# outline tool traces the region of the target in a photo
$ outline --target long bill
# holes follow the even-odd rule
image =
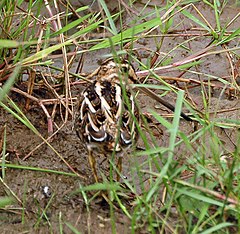
[[[168,108],[169,109],[174,112],[175,111],[175,107],[171,104],[163,99],[157,95],[152,91],[149,89],[145,87],[134,87],[136,88],[148,95],[149,97],[153,97],[152,98],[160,103],[164,106]],[[182,118],[183,118],[188,121],[194,121],[191,118],[182,112],[180,114]]]

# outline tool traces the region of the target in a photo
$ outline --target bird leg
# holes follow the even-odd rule
[[[122,171],[122,157],[120,157],[122,156],[118,157],[117,166],[118,171],[117,174],[117,180],[119,183],[120,178],[120,174]]]
[[[89,150],[88,154],[88,158],[90,166],[92,170],[95,180],[96,183],[100,182],[99,181],[97,174],[96,167],[96,162],[94,157],[93,154],[92,150]]]

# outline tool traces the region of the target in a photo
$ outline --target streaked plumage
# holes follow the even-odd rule
[[[121,163],[123,154],[120,153],[125,148],[129,147],[137,138],[137,133],[136,122],[139,122],[139,114],[132,91],[130,88],[129,84],[138,83],[137,77],[131,64],[126,60],[116,63],[112,58],[103,62],[99,68],[91,75],[95,77],[95,81],[86,88],[78,98],[75,120],[75,128],[78,135],[81,140],[86,146],[88,150],[88,154],[89,162],[93,172],[96,182],[98,182],[98,178],[96,169],[95,160],[93,153],[100,153],[106,156],[113,151],[117,152],[118,162],[117,167],[121,173]],[[145,87],[141,87],[142,91],[174,112],[175,107]],[[185,120],[192,121],[190,117],[181,112],[181,115]]]
[[[136,125],[132,118],[133,114],[138,122],[139,118],[139,114],[132,94],[128,84],[135,82],[137,78],[133,68],[127,61],[123,61],[119,64],[112,59],[108,59],[99,67],[95,74],[96,78],[94,82],[87,87],[80,96],[77,105],[75,123],[75,129],[82,142],[86,144],[89,154],[89,161],[94,174],[95,180],[98,181],[95,165],[95,159],[93,153],[100,153],[107,156],[110,152],[116,151],[119,160],[117,165],[119,170],[121,170],[121,151],[125,148],[129,147],[137,137]],[[123,97],[125,92],[129,105],[126,104],[127,100]]]

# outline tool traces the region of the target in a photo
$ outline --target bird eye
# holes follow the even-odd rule
[[[102,69],[102,70],[106,72],[108,69],[108,67],[107,66],[103,66]]]

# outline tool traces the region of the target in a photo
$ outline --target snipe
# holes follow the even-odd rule
[[[117,166],[119,172],[121,172],[122,166],[122,157],[126,148],[132,145],[138,136],[136,124],[140,121],[138,109],[135,102],[135,98],[129,84],[139,83],[133,67],[126,59],[118,63],[112,58],[110,58],[103,62],[99,68],[92,74],[95,76],[95,81],[86,88],[78,98],[75,120],[75,128],[78,135],[82,142],[86,145],[88,152],[88,158],[96,182],[99,182],[94,154],[98,153],[107,156],[115,151],[118,159]],[[142,87],[141,90],[174,112],[174,106],[164,100],[147,88]],[[188,121],[192,119],[181,112],[181,116]],[[119,174],[117,174],[117,180],[119,180]]]
[[[99,181],[96,168],[96,164],[94,154],[104,154],[106,157],[114,151],[118,157],[117,167],[120,173],[122,168],[122,158],[123,150],[131,146],[138,136],[136,126],[136,121],[139,122],[139,115],[138,110],[135,104],[134,97],[130,89],[129,83],[130,84],[137,82],[137,77],[131,64],[125,60],[120,63],[116,63],[113,58],[105,60],[95,73],[96,78],[95,81],[86,88],[79,97],[77,104],[75,123],[75,128],[78,135],[82,142],[86,145],[88,152],[88,158],[96,182]],[[119,180],[119,176],[117,174],[117,180]]]

